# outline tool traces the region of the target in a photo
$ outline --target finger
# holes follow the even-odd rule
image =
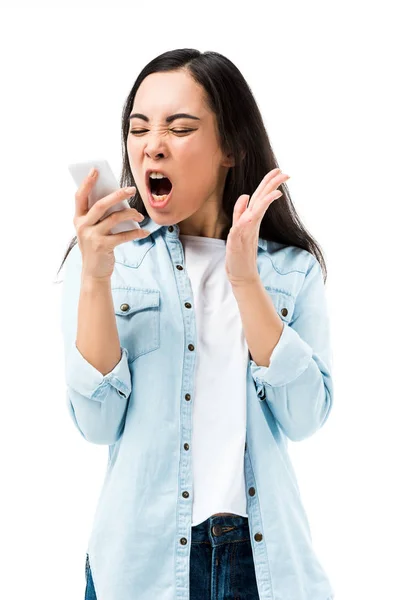
[[[271,176],[272,171],[266,175],[251,198],[248,209],[253,210],[258,201],[264,199],[265,195],[270,193],[274,191],[285,181],[289,179],[289,176],[280,172],[280,169],[279,172]]]
[[[239,197],[235,204],[233,214],[232,222],[232,226],[236,225],[237,221],[241,218],[240,217],[246,209],[248,201],[250,197],[249,195],[244,194]]]
[[[112,244],[112,248],[122,243],[130,241],[136,239],[140,239],[148,237],[151,233],[150,231],[142,229],[135,229],[135,230],[117,233],[118,234],[110,234],[109,238]]]
[[[135,192],[136,188],[135,187],[127,188],[120,188],[97,201],[90,209],[87,215],[86,221],[87,225],[93,225],[99,222],[99,221],[107,211],[111,207],[125,199],[131,196]]]
[[[265,194],[265,192],[270,192],[280,179],[280,178],[284,177],[279,168],[278,170],[274,170],[270,172],[263,178],[255,192],[252,197],[251,204],[252,206],[256,202],[258,198]]]
[[[248,207],[251,211],[259,196],[264,193],[265,188],[274,177],[280,173],[280,169],[277,168],[272,170],[264,176],[260,183],[251,197]]]
[[[112,213],[95,225],[97,229],[97,232],[101,235],[105,235],[109,234],[111,229],[116,225],[121,222],[132,219],[137,222],[141,222],[144,220],[144,216],[139,213],[135,208],[130,208],[119,211],[116,211]]]
[[[96,181],[98,172],[96,170],[93,176],[88,175],[83,181],[75,194],[75,217],[80,217],[86,215],[88,211],[88,198],[91,191]]]
[[[262,219],[267,209],[273,201],[277,199],[284,194],[279,190],[274,190],[265,196],[263,200],[259,200],[257,204],[253,208],[252,214],[254,215],[256,219],[258,218]]]

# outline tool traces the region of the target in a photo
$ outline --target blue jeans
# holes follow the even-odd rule
[[[259,600],[248,523],[248,518],[239,515],[231,516],[212,516],[192,528],[191,552],[190,557],[190,600]]]
[[[192,528],[192,533],[190,559],[190,600],[259,600],[247,517],[238,515],[232,516],[213,516]],[[88,555],[86,555],[86,583],[85,600],[97,600],[92,580]]]

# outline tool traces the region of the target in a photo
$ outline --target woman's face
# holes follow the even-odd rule
[[[131,114],[138,113],[147,117],[148,121],[136,116],[131,118],[127,144],[130,167],[137,187],[149,215],[157,223],[166,225],[181,222],[197,214],[191,224],[210,224],[217,219],[226,176],[231,164],[230,160],[222,154],[219,145],[215,115],[206,106],[203,95],[203,88],[196,83],[186,71],[180,71],[155,73],[148,76],[142,83],[137,92]],[[145,176],[147,169],[164,172],[170,179],[173,185],[170,201],[164,208],[152,207],[149,202]],[[179,113],[185,113],[197,118],[179,117],[167,123],[166,118]]]

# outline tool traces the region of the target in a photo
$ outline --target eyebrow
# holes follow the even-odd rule
[[[181,118],[187,118],[197,120],[201,120],[200,118],[186,113],[177,113],[166,117],[165,122],[169,123],[176,119]],[[145,122],[149,122],[149,118],[146,116],[140,113],[132,113],[129,117],[129,119],[138,118],[147,121]]]

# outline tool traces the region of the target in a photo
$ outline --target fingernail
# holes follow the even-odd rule
[[[95,168],[93,167],[90,172],[89,175],[91,177],[93,177],[96,173],[97,175],[97,172]]]
[[[127,187],[125,188],[126,192],[131,193],[129,192],[134,192],[136,189],[136,187],[134,186],[130,186],[132,187]]]

